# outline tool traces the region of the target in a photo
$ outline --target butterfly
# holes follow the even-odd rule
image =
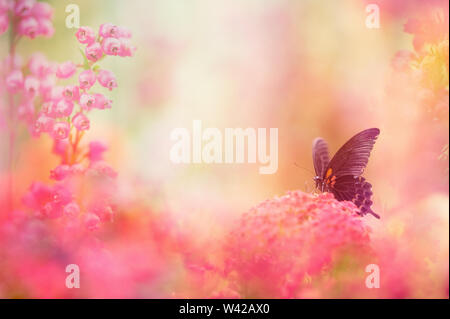
[[[371,128],[360,132],[347,141],[336,153],[330,161],[328,146],[324,139],[320,138],[316,138],[313,143],[312,155],[316,176],[313,178],[316,184],[316,188],[323,192],[332,192],[338,201],[351,201],[360,209],[360,215],[366,215],[368,212],[377,218],[381,217],[371,210],[372,200],[372,186],[365,178],[361,176],[367,164],[371,151],[380,132],[379,128]]]

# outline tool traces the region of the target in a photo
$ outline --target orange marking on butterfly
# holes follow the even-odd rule
[[[329,168],[326,173],[325,179],[326,178],[327,178],[331,176],[332,172],[332,168]]]

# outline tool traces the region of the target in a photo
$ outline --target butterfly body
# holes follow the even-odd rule
[[[333,193],[336,199],[340,201],[346,200],[351,201],[360,209],[360,214],[363,215],[369,213],[378,218],[380,217],[371,210],[372,200],[372,185],[361,176],[367,164],[370,153],[380,132],[379,128],[372,128],[362,131],[354,136],[337,151],[334,157],[330,160],[327,143],[322,138],[316,138],[313,143],[313,161],[316,174],[314,180],[316,184],[316,188],[323,192],[329,192]]]

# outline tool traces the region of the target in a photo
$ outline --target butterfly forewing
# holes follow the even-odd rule
[[[316,138],[313,143],[313,162],[315,170],[317,176],[322,177],[325,173],[330,161],[328,147],[327,143],[321,138]]]

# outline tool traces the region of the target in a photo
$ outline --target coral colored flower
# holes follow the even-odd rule
[[[7,14],[0,12],[0,35],[2,35],[8,29],[9,25],[9,19],[8,14]]]
[[[84,223],[87,229],[92,231],[98,229],[99,227],[100,222],[100,218],[95,214],[91,213],[86,213],[84,216]]]
[[[93,29],[89,27],[80,27],[76,33],[76,36],[79,42],[83,44],[92,44],[94,41],[95,43],[95,33]]]
[[[308,288],[307,282],[312,278],[317,281],[326,280],[327,276],[347,258],[352,258],[352,262],[363,270],[370,252],[369,230],[359,216],[357,207],[350,202],[338,202],[332,194],[326,193],[317,196],[296,191],[281,197],[268,200],[255,207],[243,215],[240,224],[231,232],[226,245],[227,255],[225,263],[225,272],[230,275],[230,281],[242,297],[285,298],[293,298],[301,296],[303,290]],[[356,279],[364,281],[364,277]]]
[[[66,117],[70,116],[73,110],[74,104],[72,101],[64,99],[63,99],[58,102],[57,102],[53,111],[56,117]]]
[[[7,76],[6,81],[6,86],[9,91],[14,92],[15,92],[21,89],[23,85],[23,75],[21,71],[19,70],[14,70]]]
[[[64,87],[63,96],[65,99],[74,101],[78,101],[80,96],[79,93],[79,86],[69,85]]]
[[[52,19],[53,15],[53,9],[48,3],[44,2],[36,2],[32,8],[31,13],[34,16],[39,18]]]
[[[73,202],[71,202],[64,207],[63,211],[64,215],[70,218],[74,218],[78,216],[80,212],[80,209],[77,203]]]
[[[39,30],[39,26],[38,22],[35,18],[31,17],[27,17],[19,21],[18,25],[17,30],[20,35],[27,36],[33,39],[38,35]]]
[[[66,61],[66,62],[59,64],[56,71],[56,77],[64,79],[69,78],[75,74],[76,70],[76,66],[73,62],[69,61]]]
[[[50,178],[51,178],[58,181],[65,179],[69,175],[71,171],[69,166],[64,164],[60,165],[59,165],[54,169],[50,171]]]
[[[44,114],[40,114],[35,123],[35,130],[38,132],[50,132],[53,128],[54,123],[54,119]]]
[[[96,75],[94,71],[90,70],[84,70],[86,71],[82,71],[79,75],[79,78],[80,88],[85,89],[89,89],[95,84],[96,80]]]
[[[77,129],[78,130],[82,131],[83,130],[88,130],[90,126],[90,122],[89,120],[83,113],[79,112],[72,118],[72,122]]]
[[[114,56],[118,55],[121,47],[121,44],[119,40],[115,38],[104,38],[102,42],[102,49],[105,54],[110,55],[114,55]]]
[[[70,128],[69,124],[66,122],[56,122],[58,123],[54,123],[51,134],[53,138],[58,139],[65,139],[67,138],[69,134]]]
[[[14,11],[15,15],[23,17],[26,16],[30,15],[32,12],[32,10],[36,2],[35,0],[17,0],[14,7]]]
[[[85,50],[85,54],[87,59],[94,62],[98,61],[98,60],[102,57],[103,53],[101,46],[98,42],[96,42],[87,46]]]
[[[97,141],[93,141],[89,143],[89,149],[88,156],[90,161],[92,162],[102,160],[103,154],[107,149],[107,147],[104,143]]]
[[[95,105],[94,107],[98,109],[107,109],[111,108],[112,102],[110,99],[108,99],[103,95],[99,93],[97,93],[93,96],[95,96]]]
[[[38,92],[40,85],[39,80],[34,76],[30,75],[26,77],[24,83],[24,87],[26,94],[30,97],[34,97]]]
[[[99,35],[103,37],[103,38],[107,38],[111,37],[118,38],[119,36],[119,31],[118,27],[110,23],[104,23],[106,24],[102,24],[99,29]]]
[[[116,87],[117,87],[117,84],[115,76],[111,71],[107,70],[100,70],[98,73],[97,78],[99,82],[102,86],[107,88],[110,90],[111,90]]]
[[[94,107],[96,103],[96,99],[94,95],[88,94],[85,93],[80,96],[80,100],[79,102],[82,109],[87,111],[92,109]]]

